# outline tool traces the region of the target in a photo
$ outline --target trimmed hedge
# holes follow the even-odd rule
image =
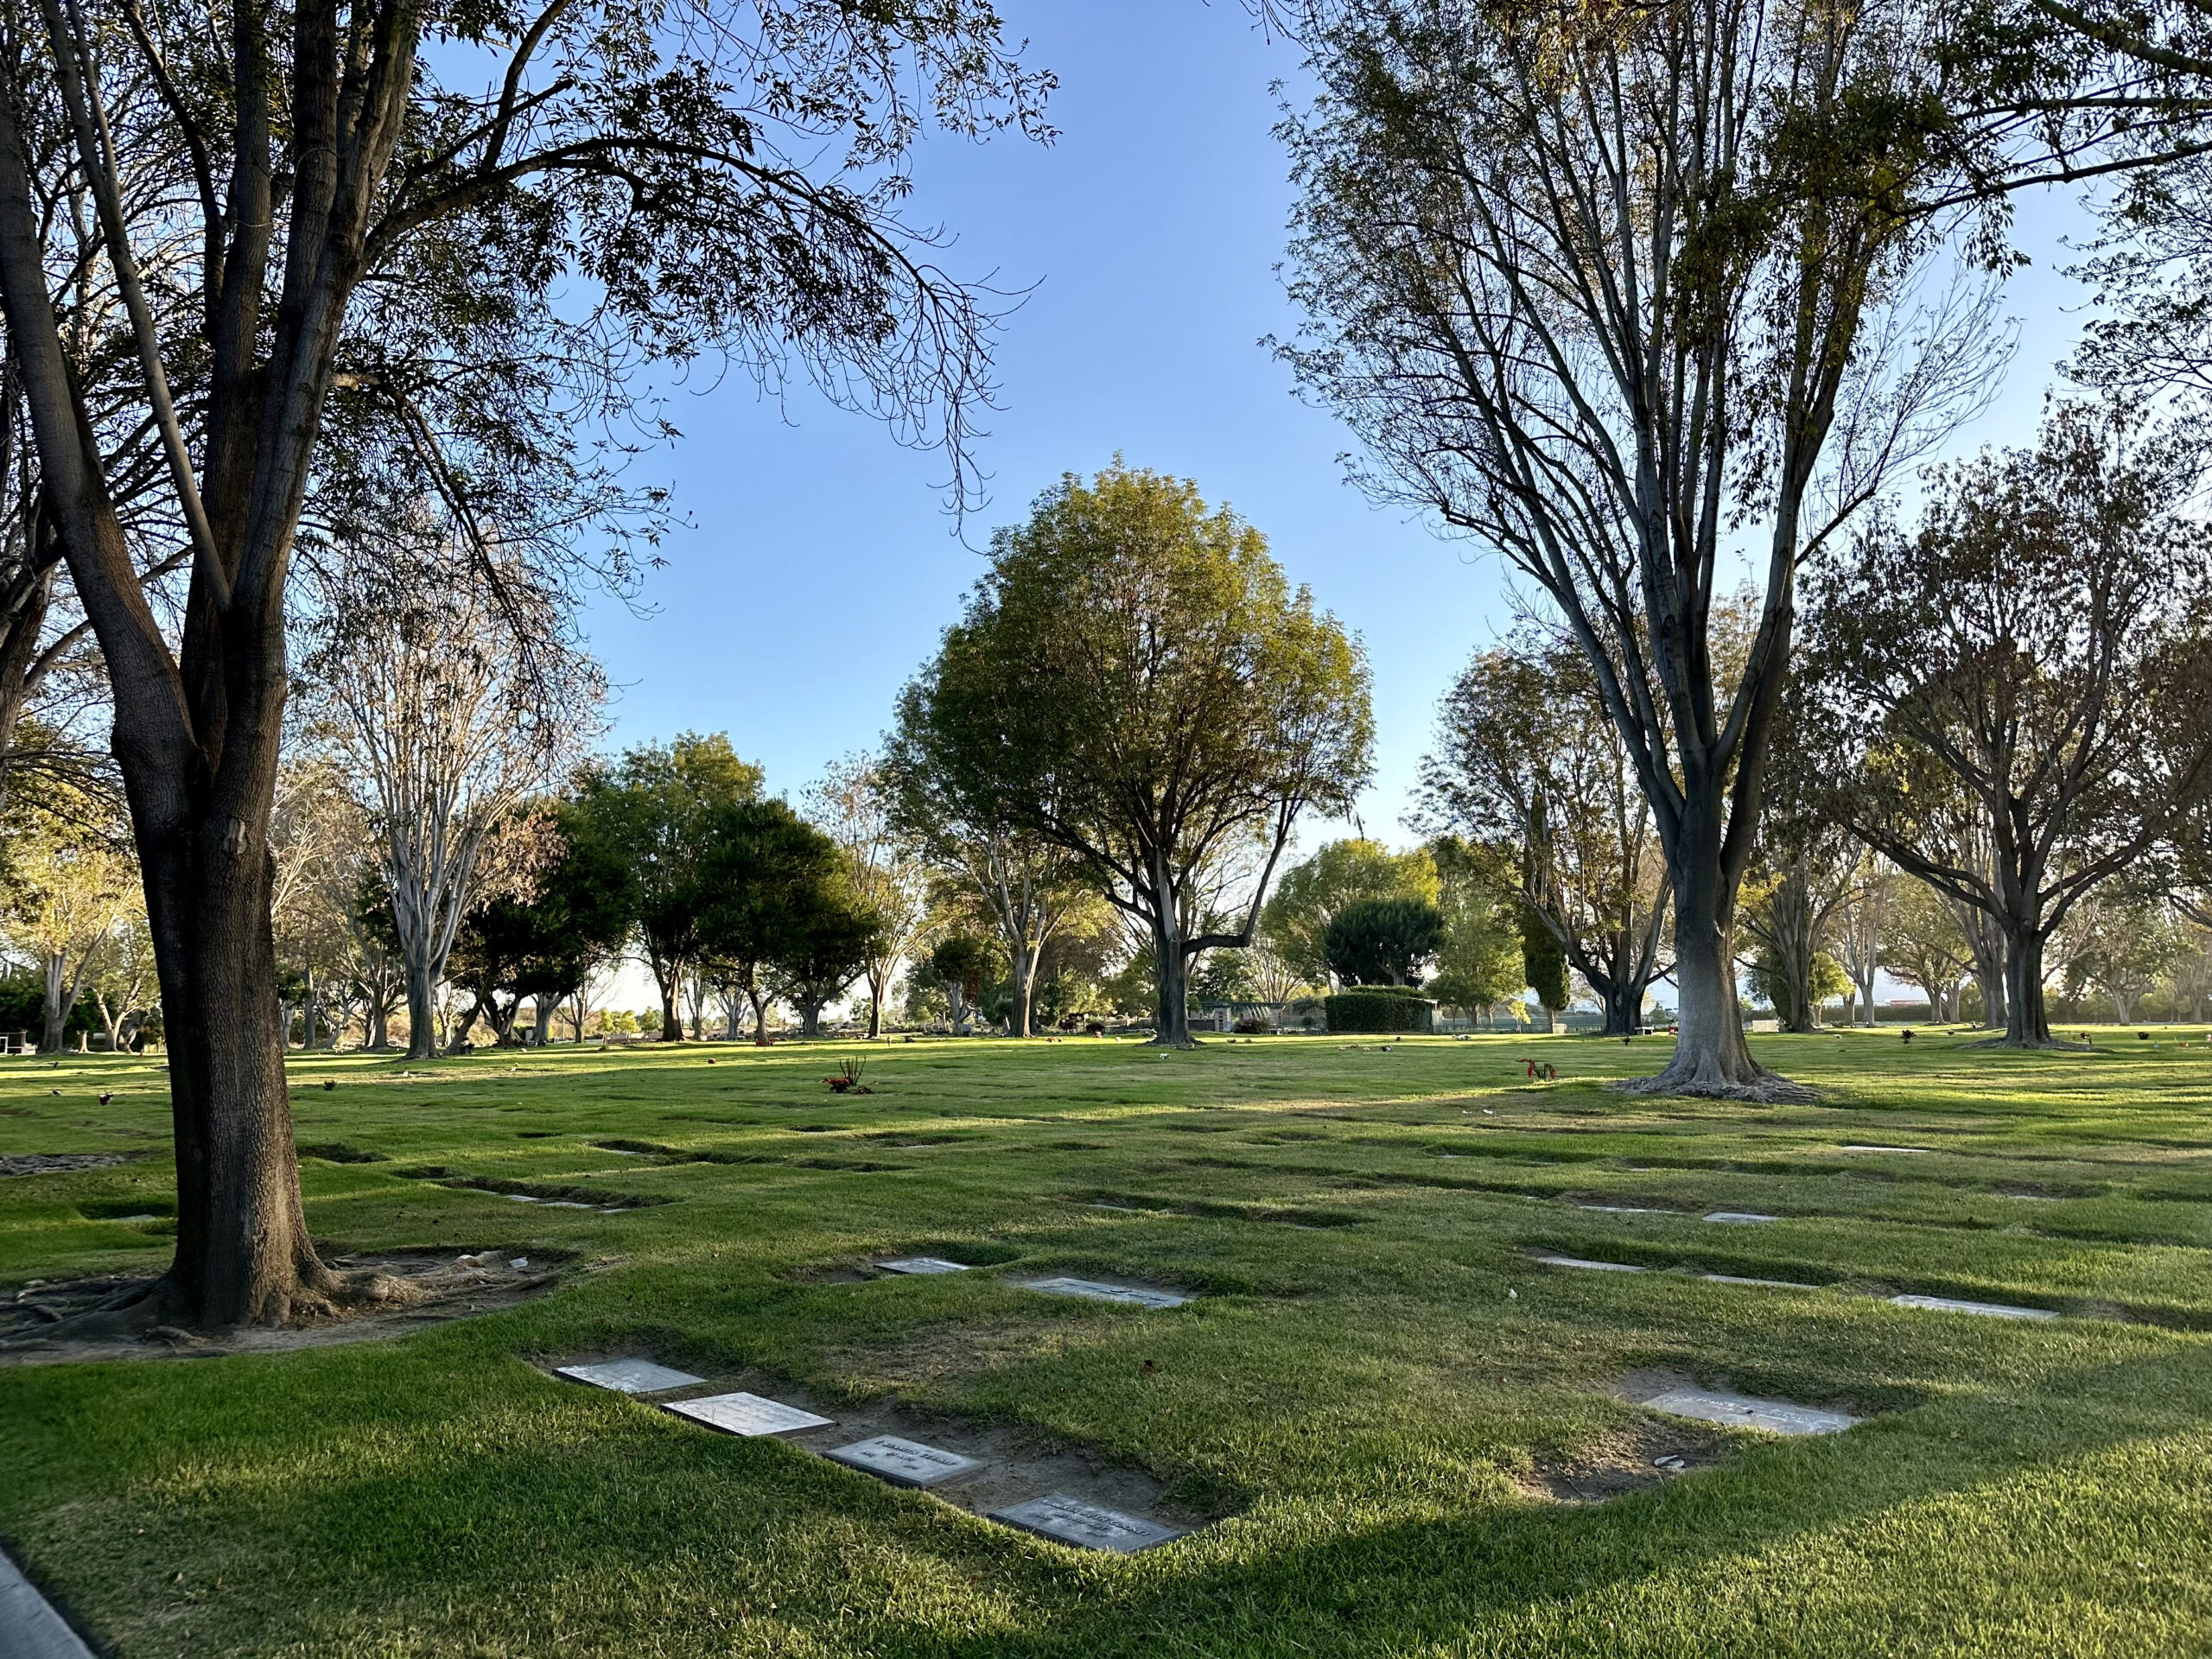
[[[1356,988],[1324,998],[1327,1031],[1332,1033],[1433,1033],[1434,1002],[1422,996],[1417,988],[1379,986]]]

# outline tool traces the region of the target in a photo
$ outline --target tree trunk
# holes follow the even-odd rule
[[[886,960],[878,967],[872,967],[868,976],[869,994],[867,1037],[872,1040],[879,1039],[881,1033],[881,1007],[887,988],[892,963]]]
[[[1734,910],[1736,884],[1721,871],[1717,798],[1710,808],[1707,836],[1683,836],[1674,871],[1676,915],[1675,976],[1679,992],[1677,1047],[1668,1066],[1656,1076],[1622,1085],[1631,1092],[1781,1098],[1796,1090],[1758,1065],[1748,1052],[1736,982],[1735,956],[1727,924]]]
[[[442,1048],[448,1054],[459,1054],[471,1040],[474,1028],[479,1018],[486,1014],[486,996],[482,991],[473,993],[473,1000],[460,1014],[453,1028],[447,1035]]]
[[[1188,1027],[1188,982],[1190,959],[1185,950],[1172,887],[1162,880],[1154,917],[1154,943],[1157,998],[1155,1036],[1151,1046],[1167,1048],[1192,1048],[1198,1046]]]
[[[2016,930],[2009,938],[2005,969],[2005,1032],[2001,1042],[2003,1046],[2033,1047],[2051,1046],[2052,1040],[2046,1009],[2043,978],[2043,938],[2031,929]]]
[[[56,1053],[63,1052],[67,1013],[61,1006],[66,981],[66,960],[60,953],[48,953],[44,959],[44,987],[41,1052]]]
[[[734,1043],[740,1040],[741,1035],[741,995],[735,987],[726,987],[723,991],[725,1018],[724,1040]]]
[[[1604,1009],[1605,1023],[1602,1034],[1608,1036],[1630,1035],[1640,1027],[1642,1008],[1646,989],[1644,982],[1624,979],[1611,979],[1601,987],[1592,986],[1599,990]]]
[[[1033,1036],[1033,1004],[1039,952],[1025,941],[1009,953],[1010,984],[1013,1003],[1008,1021],[1012,1035],[1020,1039]]]
[[[410,951],[404,963],[410,1019],[410,1038],[406,1058],[412,1060],[434,1058],[438,1050],[438,1017],[436,984],[428,960]]]
[[[798,1003],[801,1018],[801,1036],[805,1037],[817,1037],[820,1035],[820,1014],[823,1005],[820,1001],[803,1001]]]
[[[142,791],[134,790],[149,922],[162,985],[178,1180],[177,1254],[156,1300],[207,1326],[281,1323],[299,1310],[327,1309],[340,1283],[317,1257],[304,1224],[281,1044],[270,1040],[276,1031],[277,977],[270,918],[273,868],[264,836],[246,836],[237,818],[217,813],[192,833],[149,831]],[[264,761],[272,788],[276,746],[271,724]]]
[[[684,1035],[677,1005],[681,970],[679,964],[671,963],[664,976],[657,972],[657,982],[661,999],[663,1023],[660,1040],[670,1043],[682,1043]]]
[[[756,989],[747,993],[754,1020],[753,1042],[757,1047],[770,1046],[770,1040],[766,1030],[765,1017],[768,999]]]
[[[1820,917],[1808,879],[1801,862],[1793,860],[1757,914],[1763,926],[1753,928],[1765,944],[1774,983],[1770,986],[1780,1031],[1807,1034],[1817,1028],[1819,1010],[1814,1004],[1811,987],[1814,959],[1817,950]]]
[[[1985,963],[1978,959],[1975,965],[1974,976],[1983,1001],[1981,1024],[1985,1028],[1994,1030],[2008,1028],[2005,977],[2000,963]]]

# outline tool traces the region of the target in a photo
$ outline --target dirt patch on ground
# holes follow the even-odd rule
[[[613,1193],[572,1184],[550,1184],[465,1175],[441,1165],[397,1171],[401,1179],[429,1180],[450,1188],[489,1192],[521,1203],[541,1204],[557,1208],[594,1209],[613,1212],[656,1206],[676,1201],[665,1196]]]
[[[297,1147],[298,1156],[338,1164],[363,1164],[391,1161],[387,1154],[336,1142],[333,1143],[302,1144]]]
[[[141,1159],[145,1154],[132,1152],[0,1155],[0,1178],[44,1173],[68,1173],[117,1165]]]
[[[459,1253],[415,1251],[326,1256],[327,1265],[341,1273],[384,1275],[403,1281],[411,1299],[400,1305],[276,1328],[253,1327],[206,1334],[165,1324],[138,1333],[80,1337],[43,1334],[110,1299],[150,1282],[150,1278],[108,1276],[65,1281],[31,1281],[0,1303],[0,1367],[143,1358],[212,1357],[237,1353],[276,1352],[388,1338],[453,1320],[497,1313],[538,1298],[582,1268],[565,1254],[516,1246]]]
[[[1655,1488],[1669,1478],[1723,1461],[1732,1451],[1725,1435],[1691,1421],[1646,1424],[1611,1435],[1599,1444],[1554,1457],[1538,1456],[1532,1469],[1516,1483],[1529,1496],[1551,1502],[1591,1504]]]

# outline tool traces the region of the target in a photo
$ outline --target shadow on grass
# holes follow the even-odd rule
[[[1319,1489],[1263,1502],[1254,1514],[1134,1561],[1067,1555],[772,1443],[728,1440],[507,1370],[495,1389],[443,1344],[372,1379],[291,1374],[262,1408],[239,1413],[235,1393],[194,1369],[162,1379],[165,1400],[130,1399],[145,1387],[31,1389],[16,1398],[27,1477],[7,1524],[45,1577],[110,1637],[196,1633],[236,1652],[409,1624],[428,1648],[531,1643],[550,1607],[607,1650],[709,1651],[701,1593],[769,1606],[810,1650],[945,1659],[1183,1652],[1395,1654],[1472,1637],[1494,1622],[1871,1519],[1903,1503],[1992,1487],[2021,1473],[2202,1425],[2212,1414],[2212,1372],[2194,1344],[2111,1364],[2051,1372],[2009,1403],[1968,1395],[1835,1438],[1762,1446],[1736,1462],[1603,1507],[1555,1507],[1509,1497],[1475,1473],[1461,1491]],[[180,1609],[168,1587],[173,1566],[239,1585],[276,1561],[294,1593],[266,1603],[243,1589]],[[61,1492],[39,1477],[87,1466],[81,1440],[118,1412],[138,1421],[114,1440],[105,1491]],[[1932,1593],[1946,1569],[1986,1567],[1936,1557],[1897,1563],[1891,1589],[1920,1576]],[[938,1586],[938,1599],[918,1609],[916,1586]]]

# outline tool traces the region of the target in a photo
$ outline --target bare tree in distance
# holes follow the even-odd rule
[[[1502,645],[1477,654],[1442,701],[1433,751],[1422,760],[1420,820],[1427,830],[1453,830],[1476,839],[1511,843],[1526,903],[1602,1003],[1607,1036],[1637,1030],[1649,984],[1672,967],[1661,960],[1670,900],[1666,867],[1649,806],[1586,660],[1572,641],[1550,630],[1526,626]]]
[[[1840,963],[1852,984],[1850,1000],[1857,1004],[1853,1023],[1874,1025],[1874,987],[1880,964],[1883,918],[1894,884],[1894,875],[1884,868],[1878,855],[1867,852],[1861,856],[1853,871],[1834,917],[1834,935]]]
[[[1891,976],[1922,991],[1929,999],[1931,1020],[1950,1022],[1958,1019],[1961,982],[1972,965],[1968,942],[1946,896],[1911,878],[1900,878],[1885,914],[1884,944]]]
[[[329,582],[307,664],[319,729],[371,819],[407,979],[410,1059],[430,1056],[436,993],[461,918],[501,878],[527,876],[524,868],[498,868],[493,856],[520,806],[578,763],[598,733],[604,682],[596,666],[554,626],[524,651],[483,585],[432,566],[398,573],[372,572]]]
[[[1839,12],[1785,0],[1669,1],[1623,14],[1465,0],[1397,0],[1375,6],[1313,5],[1305,35],[1323,94],[1284,125],[1300,192],[1290,288],[1311,323],[1284,354],[1364,442],[1363,485],[1494,548],[1540,588],[1586,658],[1652,812],[1671,875],[1681,1036],[1667,1069],[1630,1088],[1724,1095],[1793,1092],[1751,1059],[1738,1013],[1731,925],[1755,845],[1802,561],[1914,457],[1984,404],[2006,353],[1989,289],[1972,280],[1923,302],[1914,277],[1940,239],[1929,211],[2013,170],[2018,127],[1949,130],[1938,143],[1916,114],[1941,98],[1942,10],[1905,0]],[[1715,602],[1736,586],[1738,556],[1755,575],[1760,606],[1738,672],[1719,671],[1711,633]]]
[[[1040,958],[1065,925],[1096,898],[1076,853],[978,802],[964,800],[947,785],[951,775],[933,749],[950,734],[935,724],[926,676],[902,691],[894,734],[887,740],[882,772],[893,826],[943,878],[950,878],[967,901],[982,912],[1007,950],[1013,995],[1013,1035],[1031,1035],[1036,978]],[[924,909],[914,918],[917,932],[929,923],[931,908],[944,912],[951,906],[931,902],[925,888]]]
[[[843,851],[857,894],[876,919],[872,952],[863,970],[869,997],[868,1034],[872,1040],[881,1036],[883,1009],[892,980],[921,933],[928,912],[927,868],[913,840],[898,821],[895,785],[877,757],[861,753],[831,764],[805,795],[804,813]]]
[[[2035,447],[1990,454],[1931,474],[1916,532],[1885,516],[1822,563],[1814,590],[1803,683],[1840,749],[1828,761],[1827,810],[1906,872],[1994,920],[2005,938],[2005,1046],[2053,1046],[2044,1001],[2044,945],[2087,894],[2126,871],[2136,877],[2212,787],[2212,654],[2204,648],[2212,588],[2212,531],[2177,512],[2197,479],[2194,445],[2154,434],[2139,436],[2113,411],[2064,404],[2052,411]]]

